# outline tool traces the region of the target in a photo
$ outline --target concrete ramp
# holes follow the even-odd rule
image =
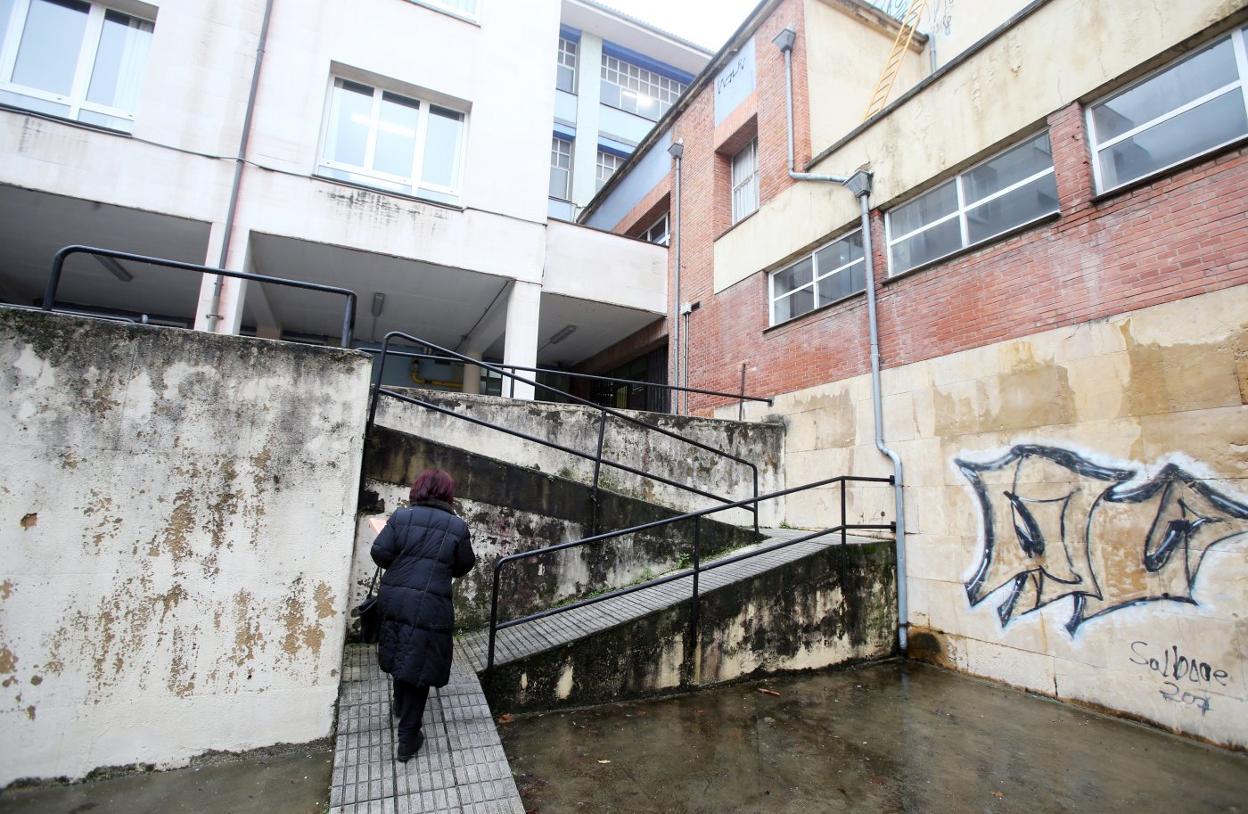
[[[494,712],[538,710],[605,703],[715,685],[746,676],[825,667],[891,655],[896,616],[893,542],[852,538],[843,546],[838,536],[829,535],[768,552],[701,573],[696,640],[692,628],[691,576],[505,629],[498,634],[494,672],[482,677]],[[476,632],[459,638],[456,658],[484,670],[488,635]],[[777,529],[764,545],[803,533]]]

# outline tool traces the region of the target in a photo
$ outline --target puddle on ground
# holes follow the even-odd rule
[[[1248,758],[925,665],[897,661],[846,670],[798,675],[716,689],[673,698],[522,717],[499,727],[527,812],[884,812],[1164,811],[1248,813]]]
[[[138,814],[142,812],[187,812],[221,814],[225,812],[255,812],[259,814],[321,814],[328,809],[333,753],[328,747],[292,751],[280,754],[260,753],[227,760],[219,764],[157,772],[128,774],[105,780],[63,785],[43,785],[25,788],[9,788],[0,793],[0,814],[35,812],[42,814]]]

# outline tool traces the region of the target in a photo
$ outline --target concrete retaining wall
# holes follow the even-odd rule
[[[1239,286],[883,371],[885,434],[906,465],[909,614],[912,655],[1052,696],[1098,707],[1222,745],[1248,749],[1248,286]],[[829,469],[886,476],[891,468],[873,447],[869,378],[862,376],[776,397],[775,417],[787,421],[786,473],[792,483]],[[789,498],[788,521],[803,526],[839,512],[834,491]],[[851,489],[850,518],[891,516],[891,489]]]
[[[593,507],[590,487],[379,426],[368,440],[365,464],[366,487],[379,493],[388,511],[407,504],[410,483],[427,467],[443,468],[455,477],[458,510],[469,526],[479,565],[455,585],[456,624],[462,630],[485,626],[488,619],[493,563],[500,556],[579,539],[593,534]],[[674,569],[691,552],[693,525],[687,522],[506,565],[500,581],[505,618],[552,606],[558,602],[625,585]],[[679,512],[600,490],[598,508],[599,528],[605,531],[633,526],[673,516]],[[701,551],[707,557],[756,541],[753,531],[704,519],[701,524]],[[375,568],[368,553],[375,535],[363,515],[358,529],[353,584],[356,596],[363,597]]]
[[[609,417],[605,432],[604,457],[734,500],[752,497],[752,474],[748,467],[657,433]],[[377,413],[380,424],[502,460],[586,483],[593,483],[594,462],[383,396]],[[447,408],[594,455],[597,443],[600,413],[593,408],[421,390],[412,394]],[[626,414],[752,462],[759,468],[759,494],[783,489],[781,474],[784,426],[630,411]],[[709,499],[605,466],[601,470],[601,485],[615,492],[684,511],[698,510],[715,504]],[[775,525],[782,513],[782,501],[764,502],[759,517],[763,526]],[[741,524],[752,523],[752,516],[743,510],[731,510],[716,519]]]
[[[790,670],[814,669],[891,654],[896,614],[895,565],[892,545],[883,543],[825,547],[814,554],[702,595],[697,646],[690,647],[691,599],[560,647],[500,666],[482,679],[493,711],[500,712],[599,704],[726,682],[744,677]]]
[[[338,684],[369,367],[367,357],[354,352],[0,309],[0,578],[0,786],[19,778],[80,777],[98,767],[143,763],[174,767],[207,750],[242,750],[284,742],[304,742],[330,735]]]

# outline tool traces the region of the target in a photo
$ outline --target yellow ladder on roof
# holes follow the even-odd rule
[[[900,70],[905,53],[909,47],[916,29],[926,8],[928,0],[911,0],[902,18],[887,61],[870,98],[864,117],[864,121],[884,108]]]

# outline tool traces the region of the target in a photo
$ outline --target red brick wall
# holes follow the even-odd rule
[[[1066,325],[1075,324],[1248,282],[1248,148],[1235,149],[1140,187],[1096,202],[1081,107],[1076,103],[1049,116],[1061,212],[1059,217],[1000,241],[890,282],[882,282],[887,270],[881,213],[872,213],[883,365],[893,367]],[[759,273],[702,302],[702,308],[692,316],[690,383],[712,389],[735,388],[741,359],[750,359],[749,391],[766,395],[791,391],[868,372],[865,298],[860,296],[767,332],[766,275]],[[727,400],[697,396],[690,401],[693,412],[706,414]],[[686,276],[710,276],[709,266]]]
[[[1048,116],[1061,211],[1060,217],[888,283],[882,214],[872,213],[883,365],[896,366],[1248,282],[1248,147],[1230,151],[1132,190],[1096,202],[1081,108],[1075,103]],[[749,360],[748,391],[770,396],[868,372],[866,298],[859,296],[768,331],[767,279],[762,271],[717,294],[713,294],[713,244],[729,224],[729,164],[718,148],[713,118],[713,86],[707,86],[675,124],[674,135],[685,143],[682,179],[682,300],[702,303],[690,320],[690,385],[732,392],[739,387],[740,362]],[[757,114],[762,205],[794,183],[787,175],[783,55],[769,42],[781,28],[791,24],[799,31],[794,51],[795,150],[799,167],[811,156],[801,2],[782,3],[756,33],[757,68],[756,91],[747,103],[757,110],[737,110],[731,120],[742,122]],[[703,415],[727,400],[694,395],[689,405]],[[669,300],[674,303],[674,252],[669,259]],[[626,219],[620,232],[636,226]]]

